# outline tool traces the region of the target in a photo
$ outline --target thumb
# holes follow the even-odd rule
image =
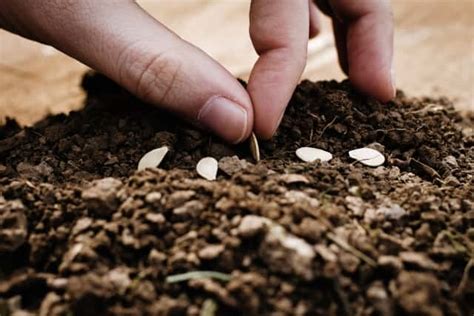
[[[67,7],[60,1],[41,0],[24,4],[14,4],[19,1],[5,0],[11,3],[10,7],[18,11],[18,17],[27,11],[29,16],[23,17],[28,23],[17,28],[24,29],[29,36],[52,45],[105,74],[142,99],[179,115],[213,132],[227,141],[236,143],[248,138],[253,125],[253,112],[250,97],[246,91],[231,74],[201,50],[184,41],[144,11],[134,1],[68,1]],[[36,34],[34,30],[40,30],[41,34]]]

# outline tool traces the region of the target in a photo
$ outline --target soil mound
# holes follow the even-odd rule
[[[400,91],[395,101],[384,104],[360,95],[346,82],[302,82],[294,94],[277,135],[270,141],[260,143],[262,160],[254,164],[247,144],[232,146],[161,111],[142,103],[102,76],[89,73],[82,83],[89,95],[83,110],[65,115],[51,116],[26,129],[10,119],[0,128],[0,315],[28,312],[50,315],[148,314],[153,315],[374,315],[460,315],[473,312],[474,290],[474,189],[473,117],[461,117],[447,100],[409,99]],[[372,168],[356,163],[348,157],[348,151],[368,145],[384,153],[387,160],[383,167]],[[294,152],[301,146],[314,146],[331,152],[335,158],[327,163],[301,163]],[[171,148],[160,168],[136,172],[138,161],[148,151],[165,145]],[[203,156],[212,156],[221,161],[217,181],[211,182],[199,178],[193,168]]]

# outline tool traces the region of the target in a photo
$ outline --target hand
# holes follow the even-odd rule
[[[261,138],[270,138],[278,126],[286,106],[299,80],[305,66],[308,38],[318,32],[317,7],[309,0],[252,0],[250,17],[250,34],[259,58],[252,71],[246,91],[230,73],[200,49],[184,41],[140,8],[133,0],[96,1],[92,0],[1,0],[0,5],[0,26],[21,35],[53,46],[108,76],[145,101],[155,104],[212,131],[233,144],[247,139],[253,129]],[[333,17],[340,62],[353,84],[362,91],[385,102],[394,96],[394,87],[391,75],[392,43],[392,18],[388,0],[330,0],[317,2],[320,8]]]

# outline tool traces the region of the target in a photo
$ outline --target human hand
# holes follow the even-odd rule
[[[246,139],[253,129],[262,139],[271,137],[279,124],[285,108],[297,84],[305,66],[308,38],[318,32],[316,5],[307,0],[252,0],[250,17],[250,34],[259,58],[252,71],[246,91],[230,73],[200,49],[184,41],[140,8],[133,0],[94,1],[90,0],[75,1],[67,0],[1,0],[0,5],[0,26],[25,37],[51,45],[103,73],[145,101],[159,106],[212,131],[229,142],[236,143]],[[327,0],[317,1],[320,8],[333,17],[340,62],[353,84],[362,91],[385,102],[394,96],[394,87],[390,76],[392,53],[392,24],[389,0]]]

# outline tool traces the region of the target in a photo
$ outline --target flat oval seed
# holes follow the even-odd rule
[[[365,165],[373,167],[381,166],[385,162],[385,158],[383,154],[376,150],[369,148],[358,148],[360,149],[356,149],[349,152],[349,156],[352,158]]]
[[[217,160],[211,157],[205,157],[200,160],[197,165],[196,168],[197,173],[202,177],[210,181],[216,180],[217,173],[218,169],[218,164]]]
[[[158,148],[151,151],[145,154],[140,160],[138,164],[138,170],[142,170],[148,168],[155,168],[159,166],[159,165],[162,161],[169,150],[169,148],[165,146]]]
[[[296,152],[297,157],[306,162],[313,162],[317,160],[320,160],[324,162],[326,161],[330,161],[333,157],[334,156],[330,153],[321,149],[310,147],[304,147],[297,149]]]
[[[260,153],[258,141],[256,135],[252,132],[250,139],[250,147],[251,153],[253,157],[256,162],[260,161]]]

